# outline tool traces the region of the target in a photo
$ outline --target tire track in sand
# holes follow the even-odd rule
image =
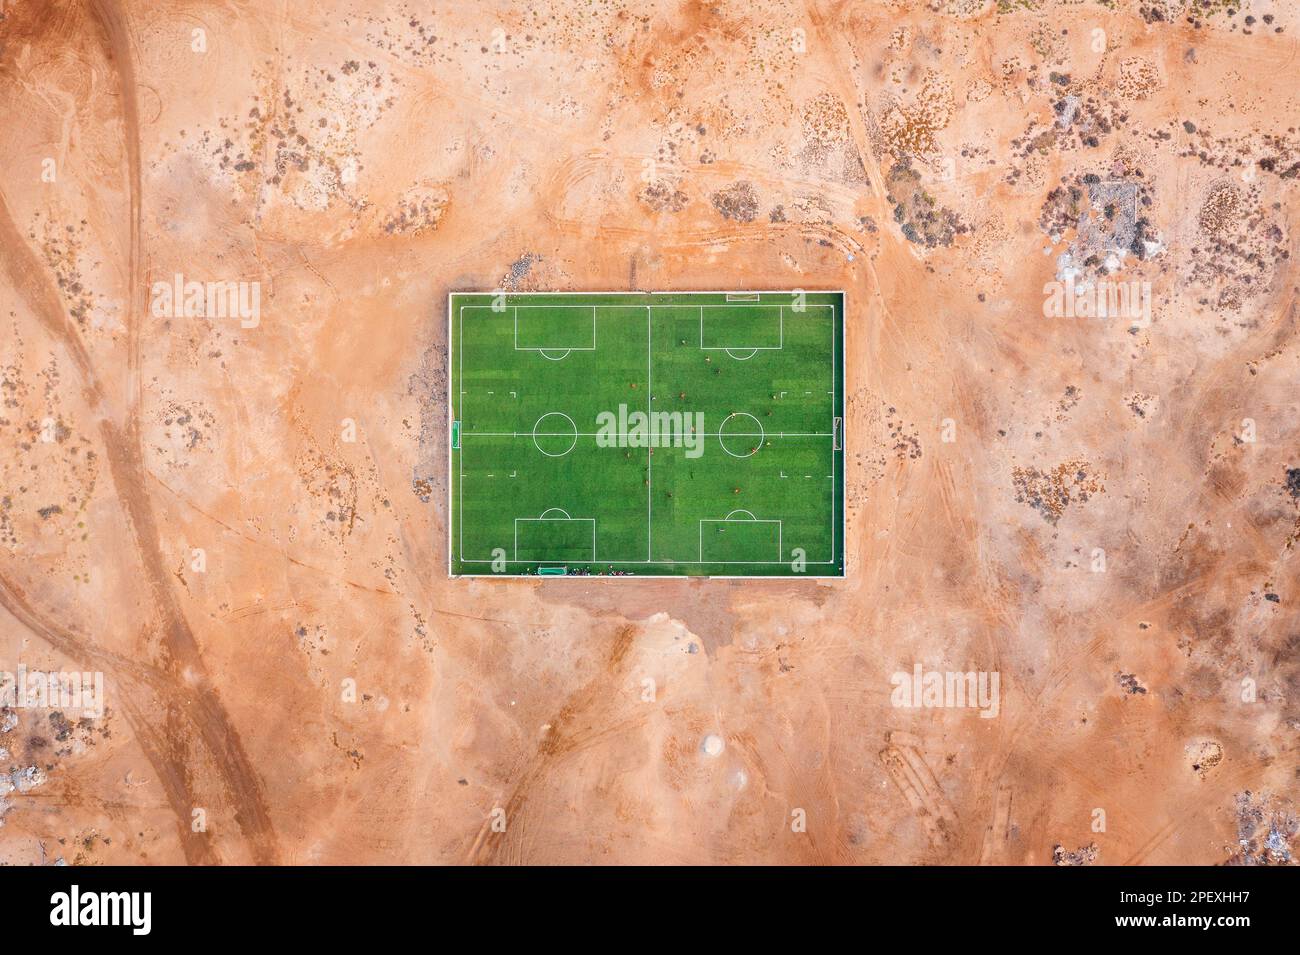
[[[92,11],[103,32],[108,60],[115,64],[122,93],[124,134],[130,174],[130,258],[127,326],[130,343],[129,384],[134,391],[122,431],[105,419],[100,425],[114,482],[135,531],[137,547],[163,627],[164,644],[178,672],[187,672],[194,687],[194,704],[186,709],[222,775],[235,808],[237,822],[259,864],[275,863],[278,854],[271,822],[260,781],[227,714],[210,681],[189,624],[176,601],[158,544],[159,536],[152,508],[145,490],[147,484],[139,427],[139,408],[141,400],[140,344],[144,286],[141,252],[141,166],[139,146],[139,116],[130,39],[120,8],[108,0],[92,0]],[[177,759],[185,747],[176,744],[172,749]]]
[[[476,865],[500,863],[523,864],[528,862],[529,833],[526,823],[526,806],[534,791],[543,787],[558,763],[570,755],[637,724],[639,720],[617,720],[605,709],[618,696],[609,690],[621,671],[636,634],[636,626],[624,624],[615,635],[603,667],[592,679],[572,694],[550,722],[551,728],[538,747],[536,753],[524,768],[503,807],[507,827],[505,832],[493,832],[491,818],[485,819],[467,852],[466,862]]]
[[[959,825],[958,817],[921,752],[921,740],[913,734],[900,731],[891,731],[887,736],[887,745],[879,754],[881,764],[905,798],[926,834],[933,850],[950,849],[956,842]]]
[[[139,353],[143,310],[143,274],[141,264],[141,175],[138,110],[129,36],[119,8],[105,0],[92,0],[89,13],[102,32],[106,59],[116,70],[122,94],[123,120],[130,175],[130,247],[128,309],[130,406],[118,426],[85,346],[43,268],[20,235],[6,202],[0,195],[0,246],[8,250],[3,262],[12,285],[48,332],[67,349],[82,381],[83,396],[91,411],[102,415],[99,426],[113,484],[131,529],[161,632],[165,660],[159,668],[172,679],[171,692],[158,694],[171,716],[158,730],[145,718],[143,701],[126,694],[128,718],[146,755],[158,773],[174,811],[187,861],[197,863],[216,861],[211,843],[190,838],[190,809],[212,801],[198,798],[193,788],[202,768],[190,765],[189,728],[197,731],[224,783],[238,824],[257,864],[275,863],[279,853],[260,781],[206,671],[192,631],[175,598],[159,546],[159,532],[148,496],[138,420],[141,393]],[[105,662],[105,668],[128,689],[133,685],[132,674],[107,656],[43,620],[19,597],[23,590],[4,578],[0,601],[38,637]]]

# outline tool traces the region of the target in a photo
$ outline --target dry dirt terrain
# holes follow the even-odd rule
[[[1300,309],[1297,305],[1300,9],[1261,0],[966,0],[452,3],[268,0],[4,0],[0,35],[0,673],[103,674],[103,699],[0,697],[0,863],[876,864],[1290,864],[1296,847],[1300,686]],[[848,577],[838,581],[448,580],[446,302],[451,289],[846,289]],[[978,673],[997,700],[901,699],[916,674]],[[187,283],[231,283],[233,312],[173,292]]]

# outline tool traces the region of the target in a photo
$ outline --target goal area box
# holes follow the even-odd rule
[[[584,576],[844,577],[845,570],[844,451],[844,293],[837,291],[794,290],[731,292],[453,292],[448,300],[448,551],[451,576]]]

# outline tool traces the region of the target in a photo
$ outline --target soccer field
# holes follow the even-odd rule
[[[844,576],[843,424],[843,292],[795,292],[451,294],[449,298],[449,562],[451,575]]]

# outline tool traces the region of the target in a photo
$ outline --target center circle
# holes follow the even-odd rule
[[[760,421],[752,415],[745,413],[731,413],[722,423],[719,429],[719,442],[725,452],[735,458],[745,458],[754,454],[763,444],[765,433]],[[729,423],[732,423],[730,435],[727,433]],[[728,438],[734,447],[728,447]]]
[[[542,454],[551,457],[560,457],[569,453],[576,446],[577,436],[577,426],[570,417],[560,412],[548,412],[537,419],[532,432],[534,444]]]

